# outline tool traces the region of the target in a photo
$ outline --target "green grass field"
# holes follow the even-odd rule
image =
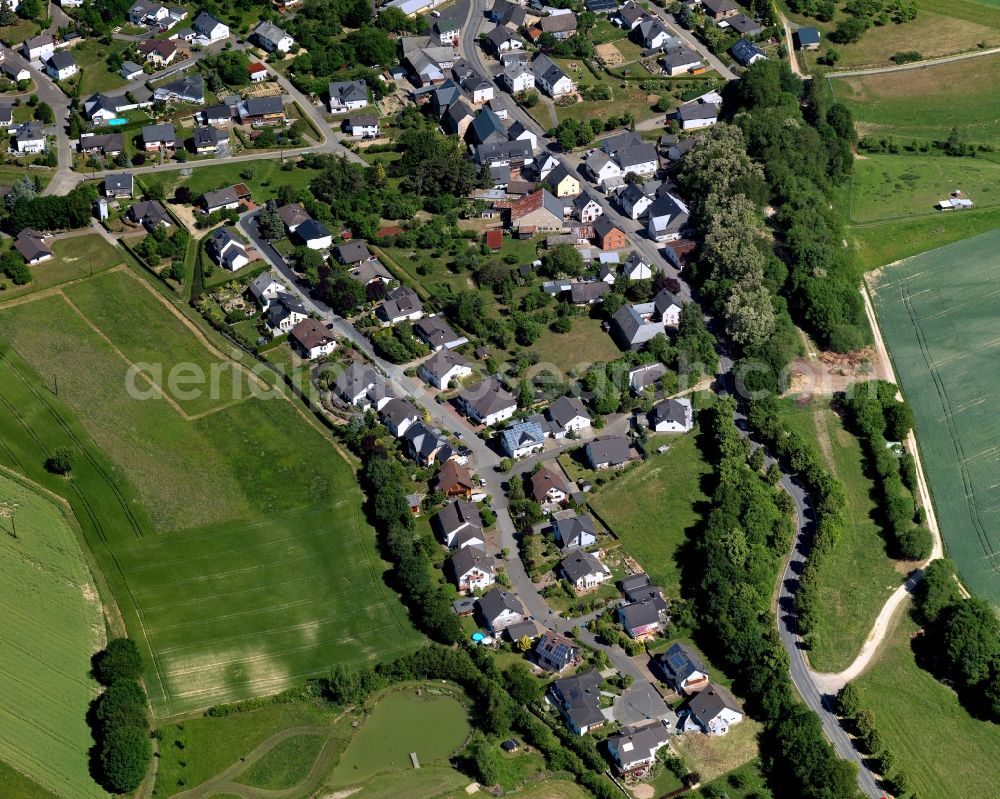
[[[926,799],[953,799],[957,797],[996,796],[996,770],[1000,755],[1000,726],[972,718],[959,702],[954,692],[916,665],[910,646],[910,639],[917,626],[903,614],[880,650],[880,655],[864,675],[855,682],[862,699],[862,706],[874,712],[877,728],[886,747],[897,759],[900,771],[906,774],[911,794]]]
[[[690,528],[698,524],[708,498],[704,492],[704,482],[711,471],[697,446],[694,432],[681,436],[669,436],[670,450],[663,454],[653,454],[647,461],[590,497],[589,504],[619,538],[623,546],[665,591],[668,597],[678,597],[680,590],[681,573],[678,560]]]
[[[1000,269],[1000,229],[918,256],[886,269],[873,279],[875,308],[904,393],[914,410],[916,432],[948,555],[956,561],[962,576],[973,591],[994,602],[1000,602],[1000,534],[996,520],[1000,505],[1000,430],[996,423],[1000,399],[995,380],[995,362],[998,343],[996,320],[997,274]]]
[[[145,308],[143,323],[161,337],[164,364],[174,365],[174,353],[196,365],[225,360],[221,355],[199,350],[196,336],[163,303],[148,304],[149,290],[140,279],[116,271],[73,286],[68,292],[102,322],[99,333],[59,295],[0,309],[0,333],[42,376],[42,388],[21,368],[25,381],[0,378],[0,394],[30,418],[5,420],[6,461],[18,469],[40,468],[39,445],[51,450],[67,441],[66,417],[78,416],[86,432],[72,430],[72,447],[86,450],[94,468],[81,467],[78,517],[97,516],[83,526],[125,613],[130,632],[149,650],[147,681],[155,713],[161,717],[282,689],[296,679],[325,672],[333,662],[359,664],[409,651],[420,642],[396,596],[386,588],[373,534],[361,511],[362,498],[352,471],[323,433],[311,426],[290,400],[250,397],[191,418],[162,399],[135,401],[126,390],[127,353],[146,358],[150,341],[122,322],[129,315],[100,304],[101,286],[126,307]],[[111,464],[92,452],[91,437]]]
[[[967,131],[973,143],[1000,145],[1000,93],[996,92],[996,77],[1000,68],[1000,55],[991,55],[919,69],[847,78],[829,79],[836,97],[851,109],[861,134],[891,135],[901,142],[946,140],[952,128],[957,126]]]
[[[901,580],[886,552],[881,532],[873,517],[876,507],[873,484],[863,470],[864,457],[858,440],[848,431],[826,401],[814,400],[810,405],[800,405],[791,401],[782,404],[782,418],[785,428],[798,433],[808,440],[817,442],[827,464],[843,485],[847,499],[845,513],[847,524],[843,534],[826,558],[819,576],[818,599],[819,614],[809,658],[812,667],[819,671],[838,671],[850,664],[859,652],[884,602]]]
[[[124,263],[127,256],[124,251],[115,248],[106,240],[98,234],[89,234],[54,241],[51,246],[56,257],[51,260],[29,267],[32,277],[31,282],[23,286],[17,286],[8,283],[7,288],[0,293],[0,304],[12,299],[96,274],[116,265]]]
[[[279,159],[260,160],[247,164],[234,163],[215,166],[205,166],[194,169],[192,175],[185,182],[195,197],[205,192],[242,182],[250,188],[253,200],[259,205],[275,197],[280,186],[289,184],[297,189],[305,189],[320,171],[306,168],[299,164],[289,170],[283,170]],[[178,171],[166,171],[159,174],[144,174],[140,181],[146,185],[156,183],[163,186],[168,196],[172,195],[173,189],[183,180]],[[251,171],[254,177],[248,178],[243,176]]]
[[[250,767],[241,778],[241,782],[254,787],[272,790],[288,789],[297,785],[307,776],[314,765],[326,740],[326,736],[319,734],[301,734],[287,739],[270,750],[265,756]]]
[[[846,212],[852,222],[863,223],[921,216],[938,216],[943,213],[934,207],[936,203],[949,197],[949,193],[959,187],[979,208],[1000,205],[1000,163],[979,158],[953,158],[942,155],[869,155],[856,161],[848,193]]]
[[[55,502],[22,482],[0,474],[0,559],[4,564],[4,578],[0,585],[0,597],[6,614],[0,642],[0,690],[5,710],[0,716],[0,758],[44,788],[60,796],[94,798],[107,796],[89,777],[88,751],[93,742],[86,719],[89,705],[98,693],[97,685],[88,677],[91,656],[103,646],[105,638],[100,600],[78,539],[64,512]],[[32,797],[29,781],[15,790]],[[5,797],[12,795],[4,786],[2,792]]]
[[[612,361],[620,356],[620,351],[610,336],[601,329],[601,320],[586,317],[575,317],[572,322],[572,329],[566,334],[555,333],[546,328],[531,348],[539,354],[539,368],[549,365],[563,374],[585,372],[586,368],[595,363]]]
[[[96,92],[110,92],[126,85],[126,80],[108,66],[108,60],[114,52],[124,50],[127,44],[115,41],[110,45],[105,45],[96,40],[89,40],[80,43],[70,51],[80,71],[79,75],[71,79],[69,83],[74,84],[79,80],[81,96],[87,97]]]

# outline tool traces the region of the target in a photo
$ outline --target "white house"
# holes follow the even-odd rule
[[[224,24],[212,15],[202,10],[195,18],[192,27],[198,35],[197,42],[203,44],[209,44],[224,40],[229,37],[230,33],[228,26]]]
[[[638,253],[634,252],[622,266],[622,276],[631,280],[643,280],[652,278],[652,267]]]
[[[622,211],[630,218],[636,220],[642,216],[653,202],[653,197],[644,191],[641,185],[637,183],[628,184],[619,194],[618,199]]]
[[[597,152],[587,158],[586,165],[595,183],[604,186],[621,180],[623,173],[618,163],[605,153],[601,152]]]
[[[594,545],[597,541],[596,529],[592,517],[588,515],[579,516],[575,513],[567,511],[567,515],[563,518],[555,518],[553,525],[553,533],[557,544],[564,550],[575,548],[586,548]]]
[[[540,452],[544,446],[544,434],[539,423],[534,421],[524,421],[515,424],[501,432],[501,445],[504,452],[509,456],[516,459]]]
[[[295,44],[293,37],[281,28],[270,22],[263,21],[254,29],[253,34],[260,45],[268,52],[275,52],[288,53]]]
[[[658,158],[655,146],[649,143],[641,142],[633,145],[620,148],[615,151],[613,155],[621,170],[622,175],[634,174],[640,176],[649,176],[654,174],[658,168]]]
[[[392,397],[379,411],[382,420],[391,434],[397,438],[403,435],[410,426],[421,420],[422,416],[420,411],[408,401]]]
[[[563,438],[570,433],[578,433],[591,427],[592,418],[579,398],[563,396],[552,402],[546,411],[547,416],[555,429],[555,438]]]
[[[266,311],[271,301],[275,300],[279,293],[287,291],[284,285],[279,282],[271,272],[264,272],[255,279],[248,288],[250,295],[263,311]],[[130,182],[132,176],[129,174]]]
[[[675,115],[683,130],[693,130],[708,127],[715,124],[718,120],[721,97],[715,93],[709,93],[719,100],[711,99],[706,99],[706,95],[678,107]]]
[[[310,218],[301,223],[296,227],[295,234],[309,249],[318,250],[328,250],[332,244],[332,234],[321,224]]]
[[[686,695],[690,695],[702,690],[709,685],[708,673],[707,668],[699,656],[693,650],[681,643],[674,643],[665,653],[657,658],[657,663],[669,684],[679,693]]]
[[[693,426],[693,414],[690,400],[683,398],[679,399],[666,399],[654,406],[648,416],[650,428],[656,432],[664,432],[685,433],[691,430]]]
[[[481,516],[475,504],[465,499],[457,499],[443,507],[433,518],[432,522],[437,529],[443,543],[450,548],[462,548],[466,546],[483,545],[484,541],[483,525]]]
[[[743,720],[744,714],[741,707],[730,692],[723,686],[710,682],[691,702],[689,706],[691,717],[706,734],[713,735],[723,735],[727,733],[730,726],[734,725]]]
[[[535,77],[535,82],[550,96],[555,99],[574,93],[577,89],[576,85],[556,63],[545,54],[539,54],[531,63],[532,71]]]
[[[680,315],[682,308],[682,300],[664,288],[654,298],[654,310],[655,314],[660,320],[664,326],[675,328],[679,327]]]
[[[603,214],[603,209],[588,191],[583,191],[573,200],[574,214],[582,224],[590,224]]]
[[[502,79],[512,94],[533,90],[535,86],[535,75],[525,63],[513,61],[505,64]]]
[[[461,355],[446,347],[438,351],[421,365],[419,372],[421,378],[438,389],[447,390],[454,380],[461,380],[472,375],[473,371],[468,361]]]
[[[478,600],[476,609],[481,620],[492,633],[498,634],[512,625],[524,621],[527,615],[523,605],[516,595],[500,589],[495,589],[488,592]]]
[[[668,744],[671,734],[669,728],[661,721],[655,721],[641,727],[623,727],[621,732],[610,736],[607,740],[608,751],[614,762],[617,771],[621,774],[630,774],[642,771],[656,762],[658,752]]]
[[[18,125],[14,131],[13,138],[14,148],[18,154],[35,154],[45,151],[46,147],[45,128],[40,122],[25,122]]]
[[[655,17],[647,17],[638,24],[638,34],[641,39],[643,45],[646,50],[657,50],[662,48],[673,38],[666,29],[661,21]]]
[[[238,239],[226,227],[219,227],[211,234],[206,245],[206,250],[212,259],[222,268],[234,272],[238,270],[250,262],[246,249],[243,243]]]
[[[308,317],[308,313],[299,298],[286,293],[281,293],[270,303],[266,313],[268,323],[274,338],[284,334],[288,334],[297,324]]]
[[[51,55],[46,62],[45,67],[46,73],[52,78],[56,80],[64,80],[70,78],[79,71],[77,66],[71,54],[65,51],[60,51]]]
[[[492,377],[462,391],[458,398],[459,403],[469,417],[476,423],[491,426],[511,418],[517,410],[517,401],[511,394],[502,388],[497,380]]]
[[[593,590],[611,578],[611,572],[602,562],[597,554],[581,549],[574,549],[559,564],[558,569],[578,593]]]
[[[289,342],[305,358],[312,360],[328,355],[336,349],[337,342],[328,329],[322,323],[310,318],[301,321],[293,327],[289,333]]]
[[[686,46],[681,45],[667,48],[664,53],[663,62],[667,74],[672,76],[686,73],[704,66],[700,55]]]
[[[401,285],[386,294],[384,300],[375,310],[376,316],[384,327],[407,321],[415,321],[421,318],[424,313],[422,303],[414,290],[407,286]]]
[[[673,195],[668,193],[660,196],[647,208],[647,234],[656,242],[674,241],[680,239],[684,227],[688,224],[689,214],[687,206]]]
[[[495,560],[482,547],[474,545],[458,549],[448,560],[446,566],[460,592],[469,592],[477,590],[485,590],[495,583]]]
[[[23,52],[29,61],[44,61],[55,52],[55,42],[54,37],[50,34],[44,34],[26,39],[23,45]]]
[[[368,105],[368,89],[364,80],[353,80],[349,81],[331,82],[328,87],[329,97],[329,109],[332,114],[338,114],[360,109]]]
[[[343,127],[353,138],[369,139],[378,137],[380,133],[378,118],[375,114],[363,114],[348,117],[344,122]]]

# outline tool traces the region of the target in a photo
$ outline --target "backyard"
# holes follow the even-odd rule
[[[280,186],[289,185],[297,189],[305,189],[320,171],[307,168],[300,162],[285,161],[285,167],[277,160],[264,159],[248,164],[237,163],[202,167],[195,169],[186,184],[195,198],[208,191],[239,183],[245,183],[251,191],[254,202],[260,204],[275,197]],[[146,185],[157,184],[162,185],[168,198],[182,179],[178,171],[166,171],[158,175],[142,175],[141,182]]]
[[[0,304],[14,298],[94,275],[125,262],[128,257],[124,252],[113,247],[108,241],[97,233],[54,240],[51,245],[55,258],[30,267],[32,280],[22,287],[11,284],[0,294]]]

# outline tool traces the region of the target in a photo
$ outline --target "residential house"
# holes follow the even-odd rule
[[[522,92],[532,91],[535,87],[535,73],[526,63],[518,61],[511,61],[504,65],[500,78],[511,93],[516,95]]]
[[[603,726],[606,720],[600,706],[600,688],[603,678],[595,669],[584,673],[556,680],[549,687],[549,699],[560,711],[572,731],[578,735],[584,735],[591,730]]]
[[[375,314],[384,328],[404,321],[415,321],[423,316],[423,307],[418,295],[410,287],[401,285],[386,294],[384,301],[376,308]]]
[[[592,418],[579,398],[563,396],[553,401],[546,410],[546,414],[556,430],[555,438],[562,438],[569,433],[579,433],[591,426]]]
[[[458,402],[468,417],[478,424],[492,426],[511,418],[517,410],[517,400],[503,388],[495,377],[491,377],[475,385],[464,389],[458,396]]]
[[[23,45],[23,51],[28,61],[44,61],[55,52],[55,42],[54,37],[50,34],[44,34],[26,39]]]
[[[279,293],[275,300],[270,303],[266,313],[268,323],[275,338],[283,334],[287,334],[300,322],[308,317],[308,312],[298,297],[287,293]]]
[[[654,198],[644,190],[642,185],[638,183],[632,183],[625,186],[618,194],[617,198],[622,212],[631,219],[635,220],[641,217],[652,203]]]
[[[512,625],[520,623],[526,619],[527,615],[523,605],[516,595],[500,589],[494,589],[483,595],[477,602],[477,609],[480,620],[493,634],[497,635]]]
[[[338,264],[348,266],[356,266],[374,258],[363,239],[355,239],[336,246],[331,249],[331,254]],[[300,223],[310,218],[302,206],[297,204],[289,204],[278,209],[278,212],[282,217],[290,231],[294,231]]]
[[[744,716],[742,708],[728,689],[721,685],[710,683],[692,699],[689,705],[691,717],[706,734],[713,735],[723,735],[727,733],[729,728],[743,720]]]
[[[471,376],[473,370],[467,360],[462,355],[445,348],[438,351],[421,365],[419,371],[420,377],[428,383],[441,390],[448,390],[454,380],[459,380]]]
[[[719,110],[719,104],[699,98],[690,102],[683,104],[676,109],[675,116],[681,126],[682,130],[693,130],[708,127],[715,124],[718,120]]]
[[[297,229],[299,225],[312,218],[299,203],[292,203],[277,207],[276,212],[283,222],[289,233],[294,233]],[[364,247],[364,242],[357,242],[363,247]],[[368,252],[366,246],[364,251]]]
[[[240,202],[235,189],[232,185],[216,190],[205,192],[202,198],[202,205],[205,213],[210,214],[217,211],[226,210],[234,210],[240,208]]]
[[[204,80],[200,74],[191,74],[154,88],[153,99],[166,102],[173,101],[200,104],[204,104]]]
[[[192,24],[193,29],[198,35],[197,42],[201,44],[209,44],[226,39],[230,34],[229,28],[224,24],[212,15],[205,11],[200,11],[196,16]]]
[[[168,8],[151,0],[139,0],[128,10],[128,17],[130,24],[138,26],[151,25],[160,25],[170,18],[170,12]]]
[[[155,69],[160,70],[172,63],[179,53],[177,41],[148,39],[137,46],[137,52],[144,57],[145,62],[151,64]]]
[[[132,173],[113,173],[106,175],[104,182],[104,196],[110,199],[127,198],[132,198],[134,188],[134,179]]]
[[[633,174],[637,176],[652,176],[658,168],[658,158],[655,146],[650,143],[643,142],[634,145],[616,150],[614,156],[621,170],[622,175]]]
[[[380,130],[378,118],[375,114],[366,114],[362,115],[353,115],[344,120],[342,127],[347,132],[354,138],[370,139],[377,138],[380,134]]]
[[[729,17],[734,17],[740,13],[738,6],[731,0],[702,0],[702,7],[706,15],[711,19],[716,21],[720,21]]]
[[[261,126],[284,125],[286,120],[282,96],[269,96],[245,99],[240,102],[237,108],[237,112],[242,124],[249,124],[257,127]]]
[[[628,240],[623,230],[616,225],[606,216],[603,215],[595,221],[593,226],[595,237],[598,247],[602,250],[606,251],[622,249],[627,246]]]
[[[530,477],[531,490],[530,494],[533,499],[542,504],[549,504],[560,503],[568,497],[570,492],[569,484],[556,468],[546,464]]]
[[[633,29],[638,40],[647,51],[661,49],[672,40],[676,40],[665,27],[658,17],[647,17],[639,22],[637,26]]]
[[[600,205],[588,191],[584,190],[573,199],[573,212],[575,217],[583,224],[592,224],[597,218],[603,214],[603,209]]]
[[[128,211],[128,219],[137,224],[142,224],[150,232],[159,227],[169,228],[173,223],[160,201],[152,200],[150,201],[140,201],[133,204]]]
[[[80,152],[93,155],[98,154],[109,156],[116,156],[125,150],[124,136],[120,133],[110,133],[108,134],[81,134],[78,144]]]
[[[559,673],[570,667],[577,665],[582,660],[582,653],[580,647],[567,637],[547,630],[539,639],[534,649],[536,660],[539,665],[547,671]]]
[[[121,67],[118,72],[120,76],[129,81],[134,80],[143,75],[144,71],[142,66],[130,60],[127,60],[123,62]]]
[[[653,275],[653,271],[651,265],[641,256],[637,252],[633,252],[622,266],[622,276],[630,280],[644,280],[651,279]]]
[[[680,643],[674,643],[666,652],[658,657],[656,661],[664,675],[666,681],[676,692],[686,695],[691,695],[704,689],[709,683],[708,669],[697,653],[687,646]]]
[[[224,269],[235,272],[250,262],[244,243],[237,238],[227,227],[219,227],[210,234],[206,247],[207,252],[214,262]]]
[[[452,578],[460,592],[471,592],[477,590],[485,590],[496,582],[495,559],[481,547],[474,545],[458,549],[446,562],[445,570]]]
[[[408,427],[421,420],[422,414],[411,402],[393,397],[379,411],[382,421],[393,436],[398,438],[403,435]]]
[[[201,115],[203,124],[211,126],[229,124],[232,120],[232,111],[231,107],[225,104],[216,104],[207,107],[201,111]]]
[[[41,123],[32,121],[18,124],[13,133],[13,148],[20,155],[41,153],[46,150],[45,126]]]
[[[545,189],[539,189],[515,202],[510,211],[511,227],[517,230],[520,235],[533,235],[537,233],[547,233],[562,232],[565,228],[563,220],[564,212],[564,204]]]
[[[475,110],[465,96],[461,96],[448,106],[441,120],[442,126],[446,132],[453,134],[464,140],[471,124],[476,117]]]
[[[689,47],[679,45],[667,48],[664,52],[662,60],[667,75],[674,76],[692,72],[704,71],[704,65],[700,55]]]
[[[436,352],[444,348],[452,349],[460,346],[468,341],[467,337],[459,336],[443,318],[435,315],[423,318],[414,324],[414,334]]]
[[[610,334],[617,344],[624,350],[637,351],[657,335],[666,333],[663,324],[652,319],[654,309],[653,304],[649,303],[648,313],[641,313],[647,309],[643,306],[623,305],[612,317],[610,328]]]
[[[252,36],[261,47],[268,52],[279,52],[283,54],[289,53],[295,44],[294,38],[281,28],[268,21],[262,21],[253,29]]]
[[[502,25],[499,25],[487,33],[484,43],[485,48],[491,53],[498,57],[502,54],[508,52],[523,50],[525,45],[523,41],[514,33]]]
[[[747,67],[758,61],[766,59],[766,55],[762,49],[745,38],[741,38],[730,48],[730,52],[734,59],[742,66]]]
[[[247,71],[252,84],[264,81],[267,79],[269,74],[266,66],[258,62],[252,62],[247,67]]]
[[[448,45],[453,47],[457,47],[460,41],[460,27],[457,21],[453,19],[443,19],[439,18],[434,23],[432,27],[433,34],[437,37],[438,42],[443,46]]]
[[[480,105],[489,101],[494,98],[494,84],[475,71],[469,70],[459,82],[462,89],[475,105]],[[495,112],[490,112],[499,119]]]
[[[516,170],[520,171],[525,165],[533,162],[531,141],[523,140],[506,141],[484,144],[477,147],[475,153],[475,161],[478,166],[497,167],[508,167],[510,171]]]
[[[55,254],[46,242],[46,235],[31,228],[24,228],[19,232],[14,241],[14,247],[29,265],[34,265],[52,259]]]
[[[668,727],[661,721],[655,721],[640,727],[623,727],[621,731],[608,737],[607,742],[608,751],[614,763],[616,771],[621,775],[637,775],[656,763],[658,752],[669,743],[671,733]]]
[[[419,422],[410,426],[402,437],[404,447],[408,455],[414,460],[424,466],[429,466],[439,461],[445,462],[455,454],[441,430]],[[462,539],[468,538],[467,543],[476,543],[474,533],[470,531],[467,537],[463,532],[459,534]],[[477,542],[482,544],[481,540]]]
[[[500,143],[508,141],[508,136],[502,120],[491,110],[485,108],[480,110],[466,130],[465,141],[473,146],[491,143]]]
[[[31,79],[30,73],[25,67],[9,63],[4,63],[0,68],[0,72],[6,78],[16,84],[22,81],[27,81]]]
[[[433,490],[442,492],[449,499],[460,497],[469,500],[476,485],[469,471],[455,460],[449,460],[442,467],[431,483]]]
[[[594,305],[602,300],[604,294],[610,292],[611,286],[605,282],[590,280],[588,281],[575,281],[569,284],[570,302],[575,305],[580,306]]]
[[[550,172],[544,179],[546,184],[549,186],[556,197],[561,198],[574,197],[580,194],[581,188],[579,179],[568,169],[564,163],[560,162],[557,167]]]
[[[517,30],[526,24],[526,10],[524,6],[518,3],[505,0],[496,0],[492,8],[489,13],[490,20],[513,31]]]
[[[597,531],[592,517],[588,515],[578,515],[574,512],[569,512],[561,518],[555,518],[553,525],[553,534],[556,542],[562,550],[568,550],[576,548],[583,549],[594,545],[597,541]]]
[[[640,394],[647,388],[656,384],[668,371],[667,367],[661,363],[651,363],[635,368],[628,373],[629,379],[629,385],[632,391],[636,394]]]
[[[368,393],[380,385],[384,385],[384,379],[369,365],[355,362],[351,364],[336,377],[332,386],[333,393],[343,402],[350,405],[361,405],[367,397]]]
[[[575,93],[577,89],[576,85],[562,69],[561,67],[545,54],[540,54],[530,63],[535,78],[535,82],[546,94],[555,99]]]
[[[619,165],[610,155],[602,152],[591,154],[586,161],[587,169],[595,183],[607,188],[612,185],[621,185],[623,174]]]
[[[176,140],[175,129],[172,124],[154,124],[142,127],[141,132],[141,138],[144,148],[147,152],[152,151],[157,151],[162,148],[173,149],[176,147]]]
[[[78,72],[78,68],[71,54],[65,51],[61,51],[52,54],[45,63],[45,71],[53,80],[64,80],[69,78]]]
[[[682,308],[682,300],[664,288],[654,298],[654,308],[655,316],[661,321],[664,326],[675,328],[679,326],[680,316]]]
[[[692,137],[687,137],[677,141],[669,146],[667,150],[667,158],[672,162],[680,161],[695,144],[696,140]]]
[[[301,321],[292,328],[289,334],[289,340],[293,348],[297,349],[304,358],[312,360],[326,356],[333,352],[337,346],[337,342],[327,327],[314,319],[309,318]]]
[[[374,283],[380,283],[386,286],[393,282],[394,278],[382,264],[381,262],[374,258],[349,267],[347,273],[352,279],[366,287]]]
[[[667,606],[660,588],[651,585],[648,575],[638,574],[622,579],[620,586],[628,602],[618,608],[618,616],[627,634],[634,639],[639,640],[655,634],[663,629],[667,621]]]
[[[228,143],[229,137],[228,131],[209,126],[198,126],[193,129],[192,143],[196,153],[201,154],[213,154],[218,153],[222,144]]]
[[[363,79],[349,81],[331,82],[328,87],[329,99],[327,103],[331,114],[338,114],[358,110],[366,106],[369,102],[367,85]]]
[[[586,0],[584,6],[586,10],[596,14],[600,14],[609,15],[618,9],[618,0]]]
[[[540,424],[535,421],[523,421],[514,424],[501,432],[500,437],[502,451],[507,455],[515,459],[527,456],[542,451],[544,444],[544,433]]]
[[[271,272],[263,272],[258,277],[253,280],[248,289],[251,296],[255,302],[262,310],[266,311],[271,301],[276,299],[279,293],[285,292],[286,288],[279,282]]]
[[[568,39],[577,32],[578,24],[576,14],[569,10],[563,10],[563,13],[550,14],[541,18],[529,32],[533,40],[537,40],[542,34],[551,34],[558,40]]]
[[[720,23],[720,27],[727,27],[731,29],[742,36],[753,37],[759,36],[763,32],[763,28],[758,22],[744,14],[741,13],[730,17]]]
[[[558,565],[558,570],[570,583],[578,593],[586,592],[595,589],[611,578],[611,572],[601,561],[598,555],[581,549],[575,549],[563,558]]]
[[[689,211],[686,205],[673,195],[669,193],[664,193],[657,197],[647,210],[647,233],[652,240],[659,242],[674,241],[680,239],[689,222]]]
[[[820,45],[820,33],[818,29],[814,27],[801,27],[794,33],[797,49],[802,50],[817,50]]]
[[[320,223],[310,218],[298,224],[295,230],[295,236],[299,240],[309,249],[321,251],[329,249],[332,244],[332,235],[328,229]]]
[[[649,15],[640,5],[633,0],[628,0],[617,12],[612,18],[613,22],[625,30],[631,31],[640,25]]]
[[[432,519],[435,524],[443,543],[448,547],[463,547],[475,544],[480,545],[484,544],[482,519],[475,504],[465,499],[457,499],[443,507]]]
[[[613,436],[593,440],[585,445],[584,452],[588,464],[592,469],[599,470],[621,467],[628,463],[632,457],[631,445],[625,436]]]
[[[493,111],[502,121],[509,121],[513,114],[514,105],[510,99],[502,94],[495,94],[486,103],[486,107]],[[531,134],[533,141],[532,147],[537,147],[537,137]],[[520,138],[514,136],[510,129],[508,129],[508,135],[512,138]],[[523,126],[520,127],[523,134]],[[521,123],[516,123],[519,127]]]

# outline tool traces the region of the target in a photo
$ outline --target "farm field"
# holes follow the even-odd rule
[[[704,503],[708,501],[704,485],[711,471],[697,445],[696,432],[680,436],[670,436],[667,440],[671,448],[664,454],[654,454],[645,462],[589,497],[589,505],[610,527],[625,548],[650,575],[653,582],[663,587],[668,597],[680,596],[681,575],[678,561],[690,529],[700,522]],[[650,519],[660,520],[658,524],[650,524]]]
[[[996,318],[997,275],[1000,268],[1000,229],[905,260],[871,277],[875,307],[904,392],[914,411],[916,433],[947,550],[971,590],[994,603],[1000,602],[1000,537],[996,517],[1000,508],[1000,431],[995,422],[1000,403],[995,377],[995,357],[998,344]]]
[[[90,778],[88,752],[93,742],[86,718],[89,705],[98,693],[98,685],[88,677],[91,656],[104,645],[105,633],[100,600],[77,536],[60,506],[26,483],[0,473],[0,557],[5,565],[0,595],[6,616],[0,641],[0,688],[5,710],[0,716],[0,756],[12,768],[29,776],[30,780],[11,779],[15,789],[7,791],[5,773],[0,771],[4,796],[37,796],[30,782],[67,799],[97,799],[108,795]]]
[[[973,200],[977,208],[1000,205],[1000,163],[978,158],[953,158],[942,155],[884,155],[878,154],[857,160],[848,191],[846,214],[852,222],[863,223],[924,215],[939,216],[942,212],[934,208],[936,203],[949,197],[951,191],[961,188],[964,196]]]
[[[5,799],[57,799],[56,795],[46,790],[6,764],[0,761],[0,784],[3,788]]]
[[[91,437],[114,465],[93,478],[102,502],[111,502],[91,538],[126,615],[130,629],[148,651],[147,683],[156,715],[162,717],[281,689],[296,679],[325,672],[334,662],[354,664],[392,657],[420,642],[396,596],[383,583],[385,568],[361,509],[362,497],[350,468],[329,440],[288,399],[256,397],[210,405],[194,416],[156,396],[143,402],[131,398],[126,387],[127,358],[147,358],[152,340],[128,333],[127,318],[99,299],[110,295],[125,306],[143,309],[143,323],[161,340],[165,372],[177,362],[210,368],[229,362],[222,353],[207,349],[171,308],[155,299],[144,282],[127,272],[112,272],[66,289],[76,308],[58,294],[0,310],[0,334],[43,376],[50,392],[58,375],[58,401],[68,403],[87,430],[75,448]],[[123,474],[128,476],[140,502],[128,502],[129,490],[117,484]],[[1,394],[19,389],[0,380]],[[112,481],[118,504],[106,494]],[[41,428],[53,426],[51,420],[38,419]]]
[[[907,775],[910,792],[922,799],[952,799],[959,796],[990,796],[996,794],[996,765],[1000,758],[1000,727],[992,723],[975,719],[963,708],[954,692],[916,665],[911,648],[911,639],[918,627],[903,613],[881,647],[877,660],[856,682],[863,708],[873,710],[876,727],[887,749],[895,755],[901,772]]]
[[[792,401],[782,402],[781,415],[785,429],[798,433],[809,441],[816,441],[827,465],[841,482],[847,499],[845,513],[847,524],[843,534],[824,561],[819,577],[817,605],[820,609],[809,655],[810,665],[818,671],[838,671],[848,666],[860,650],[884,602],[902,579],[887,554],[881,532],[873,517],[877,509],[873,483],[863,470],[865,460],[859,441],[843,425],[839,416],[831,410],[827,400],[815,400],[805,405]]]
[[[860,134],[878,134],[891,135],[903,144],[911,140],[927,141],[946,140],[952,128],[956,126],[966,131],[972,143],[1000,145],[1000,94],[995,89],[1000,60],[1000,54],[919,69],[846,78],[829,79],[836,97],[851,109]],[[976,2],[975,7],[1000,11],[997,6],[981,6]],[[908,26],[903,24],[899,29],[905,31]]]

